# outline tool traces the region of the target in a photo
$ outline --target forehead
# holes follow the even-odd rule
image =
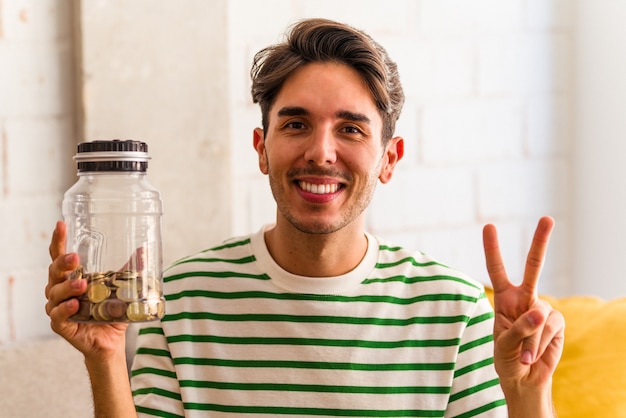
[[[309,114],[319,115],[331,114],[336,115],[345,112],[364,114],[373,121],[382,120],[372,94],[362,76],[354,69],[345,64],[337,63],[309,63],[294,71],[284,82],[270,110],[270,118],[277,117],[281,109],[288,107],[297,107],[306,109]]]

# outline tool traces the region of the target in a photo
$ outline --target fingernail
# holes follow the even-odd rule
[[[521,354],[521,362],[524,364],[531,364],[532,362],[532,353],[529,351],[523,351]]]
[[[72,253],[71,253],[64,255],[64,261],[67,263],[72,263],[74,257]]]
[[[82,286],[82,279],[79,279],[75,280],[70,280],[70,284],[72,288],[76,289],[80,289]]]

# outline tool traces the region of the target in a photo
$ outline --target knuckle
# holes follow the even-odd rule
[[[533,268],[540,268],[543,264],[543,259],[539,257],[531,255],[530,254],[527,258],[527,265]]]
[[[500,262],[496,263],[492,263],[487,266],[487,269],[490,274],[499,274],[505,271],[504,264]]]

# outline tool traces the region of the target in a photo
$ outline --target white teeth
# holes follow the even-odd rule
[[[318,194],[324,194],[335,193],[338,189],[340,185],[336,183],[332,184],[318,184],[308,183],[303,181],[299,181],[299,186],[304,190],[311,193]]]

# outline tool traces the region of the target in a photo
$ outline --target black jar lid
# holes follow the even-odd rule
[[[143,172],[147,171],[147,163],[150,158],[147,153],[148,147],[145,142],[130,140],[116,140],[99,140],[80,143],[78,146],[77,153],[73,158],[77,162],[78,172],[104,171]]]

